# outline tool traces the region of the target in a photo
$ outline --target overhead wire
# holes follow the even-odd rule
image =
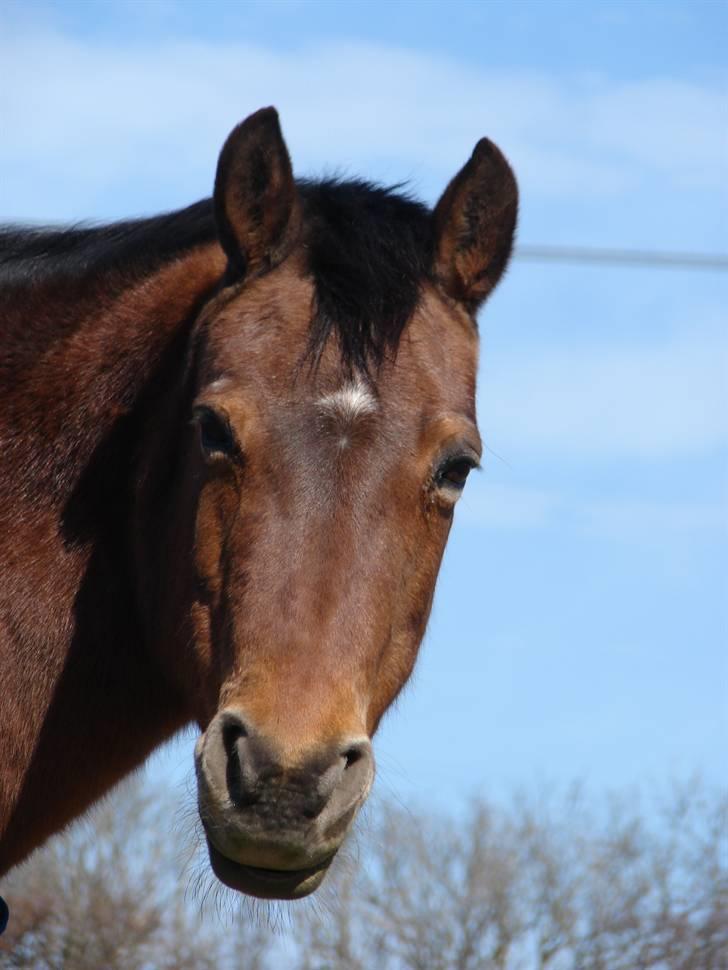
[[[728,254],[619,249],[553,245],[519,245],[514,252],[514,258],[524,261],[535,262],[554,262],[643,267],[650,268],[713,271],[728,272]]]

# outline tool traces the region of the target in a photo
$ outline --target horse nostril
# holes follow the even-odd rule
[[[230,758],[234,756],[237,743],[240,739],[248,736],[248,732],[243,722],[232,715],[227,715],[222,730],[222,738],[223,744],[227,757]]]
[[[257,791],[258,773],[250,746],[250,734],[243,721],[235,714],[229,713],[225,715],[221,731],[221,739],[227,763],[226,774],[227,788],[232,802],[240,808],[255,803],[258,799]]]
[[[345,768],[348,769],[357,761],[362,757],[361,751],[355,749],[350,749],[344,754],[345,762]]]
[[[345,771],[362,759],[369,748],[369,742],[365,741],[356,743],[351,745],[342,752],[342,756],[345,761]]]
[[[262,829],[279,830],[305,825],[320,817],[323,825],[344,824],[368,792],[374,774],[374,762],[370,741],[361,735],[322,741],[308,749],[304,756],[295,749],[284,760],[281,755],[281,744],[276,738],[263,733],[255,723],[234,708],[220,712],[209,729],[210,733],[203,748],[205,780],[230,816],[230,824]]]

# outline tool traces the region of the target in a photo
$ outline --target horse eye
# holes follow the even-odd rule
[[[201,445],[206,454],[211,455],[217,454],[228,455],[234,450],[235,444],[232,432],[227,419],[211,408],[206,406],[201,406],[194,409],[194,419],[199,428],[200,439]]]
[[[437,483],[439,487],[453,488],[459,491],[463,489],[466,481],[471,470],[476,466],[476,462],[471,457],[458,457],[447,461],[442,465],[437,475]]]

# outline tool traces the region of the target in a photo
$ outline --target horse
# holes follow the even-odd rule
[[[0,722],[0,874],[7,872],[141,765],[152,751],[189,723],[200,727],[194,755],[199,810],[213,874],[233,890],[265,899],[296,899],[318,888],[373,784],[373,733],[411,673],[426,625],[456,502],[482,451],[476,421],[477,311],[501,278],[509,260],[517,217],[517,185],[509,163],[494,144],[484,137],[431,210],[402,189],[351,178],[296,179],[274,107],[254,112],[231,132],[219,155],[212,198],[164,215],[100,226],[4,228],[0,234]]]

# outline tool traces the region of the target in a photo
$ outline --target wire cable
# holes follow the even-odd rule
[[[650,268],[674,268],[688,270],[728,271],[728,255],[719,254],[670,252],[549,245],[525,245],[515,247],[514,258],[531,262],[553,262],[638,266]]]

